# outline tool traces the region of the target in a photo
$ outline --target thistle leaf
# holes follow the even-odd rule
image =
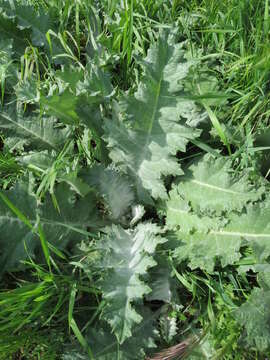
[[[27,225],[12,212],[10,208],[0,198],[0,253],[1,275],[7,270],[15,267],[20,268],[19,263],[21,260],[25,260],[27,255],[25,251],[24,244],[25,243],[30,254],[32,254],[38,242],[38,238]],[[8,191],[4,194],[12,204],[16,206],[24,215],[28,221],[32,224],[31,219],[34,223],[36,219],[36,198],[32,195],[28,195],[28,191],[26,183],[19,184],[12,190]]]
[[[6,32],[11,32],[10,38],[14,38],[19,43],[19,38],[27,47],[27,43],[24,43],[25,33],[30,34],[30,38],[33,45],[36,46],[42,47],[46,46],[48,50],[48,44],[46,38],[46,34],[49,29],[53,29],[54,25],[52,20],[50,17],[48,12],[45,12],[40,6],[39,11],[35,11],[34,7],[27,4],[23,4],[22,2],[15,2],[11,3],[4,0],[0,0],[0,13],[2,12],[0,19],[0,25],[4,18],[6,21],[4,27],[4,22],[2,25]],[[12,29],[11,24],[11,20],[13,23],[14,29]],[[9,19],[9,23],[8,23],[6,19]]]
[[[190,268],[200,268],[213,271],[216,261],[220,260],[222,266],[232,264],[240,258],[240,246],[248,245],[253,248],[258,261],[263,262],[270,255],[270,228],[269,224],[270,210],[270,198],[260,202],[265,187],[253,185],[249,182],[246,176],[239,176],[231,172],[231,162],[224,159],[214,159],[206,155],[190,167],[178,185],[173,188],[166,203],[167,209],[166,223],[168,228],[175,231],[180,242],[173,255],[180,261],[188,258]]]
[[[249,202],[260,200],[265,190],[263,186],[253,186],[248,179],[248,174],[239,176],[232,168],[232,162],[224,157],[216,158],[210,155],[205,155],[186,169],[185,176],[180,178],[181,184],[178,188],[179,193],[183,198],[188,200],[194,210],[199,211],[220,214],[225,211],[229,211],[233,210],[241,212],[244,206]]]
[[[152,312],[145,307],[140,307],[140,312],[143,316],[142,322],[134,327],[133,332],[133,336],[129,338],[120,346],[115,336],[111,332],[109,325],[101,321],[100,320],[96,327],[91,327],[91,328],[86,336],[90,347],[96,360],[139,360],[144,359],[146,354],[145,351],[156,348],[155,341],[158,337],[158,333],[156,329],[156,314]],[[80,349],[74,349],[74,345],[64,353],[63,360],[72,360],[89,359],[89,357],[81,352]]]
[[[81,241],[87,236],[88,232],[87,229],[92,229],[93,233],[95,228],[102,227],[103,223],[96,209],[96,199],[92,192],[88,193],[85,197],[77,199],[75,195],[67,184],[62,183],[57,186],[55,190],[55,195],[60,210],[60,214],[55,208],[50,196],[47,196],[43,206],[40,207],[40,221],[43,226],[46,235],[50,242],[51,242],[59,248],[64,249],[67,245],[79,243]],[[91,235],[91,230],[90,231],[89,236]]]
[[[112,220],[119,220],[127,211],[130,206],[134,203],[135,197],[134,193],[133,188],[130,183],[129,179],[115,170],[103,167],[104,166],[95,166],[90,169],[84,170],[79,174],[85,182],[97,190],[99,194],[103,197],[109,208]]]
[[[178,232],[178,237],[181,241],[181,245],[175,250],[175,256],[179,259],[189,259],[189,264],[191,268],[195,268],[199,267],[212,272],[217,259],[220,259],[222,267],[232,264],[240,258],[240,251],[241,246],[248,245],[253,248],[255,254],[258,262],[263,262],[270,254],[270,248],[269,244],[270,238],[270,227],[269,223],[270,211],[270,200],[263,205],[255,205],[248,208],[246,213],[241,214],[233,213],[228,217],[228,224],[218,229],[211,229],[206,234],[199,231],[189,234]]]
[[[56,149],[60,147],[66,140],[68,133],[68,129],[58,129],[55,127],[56,123],[54,118],[50,117],[50,118],[43,117],[42,119],[33,116],[29,117],[25,117],[20,114],[13,109],[8,111],[2,111],[0,114],[0,128],[2,132],[10,138],[14,137],[23,140],[27,145],[31,144],[32,148],[39,149]]]
[[[137,192],[140,200],[151,204],[151,197],[166,199],[168,194],[161,178],[168,175],[178,175],[182,173],[175,155],[177,151],[185,151],[188,141],[197,137],[201,131],[190,126],[196,119],[196,124],[200,122],[203,116],[198,110],[193,101],[187,99],[184,89],[184,82],[194,62],[185,60],[185,53],[180,45],[176,43],[175,37],[164,32],[161,35],[156,44],[151,47],[146,58],[143,62],[144,75],[136,93],[125,98],[116,112],[116,120],[107,122],[105,126],[106,134],[106,140],[111,151],[110,156],[115,163],[129,173],[135,181]],[[119,120],[123,113],[125,121]]]
[[[77,100],[75,95],[71,93],[67,88],[63,93],[59,94],[55,94],[51,96],[47,97],[43,96],[41,98],[41,102],[46,108],[46,112],[51,115],[56,116],[59,120],[65,124],[72,125],[77,125],[79,121],[79,118],[76,112],[76,104]]]
[[[14,13],[17,19],[17,26],[20,30],[29,29],[31,32],[31,39],[34,46],[39,46],[39,47],[47,45],[46,35],[47,31],[53,27],[53,23],[48,13],[45,13],[42,8],[39,8],[39,14],[34,10],[33,6],[22,5],[17,3],[15,6]]]
[[[172,341],[174,337],[177,333],[178,329],[177,324],[177,319],[173,317],[169,317],[168,315],[164,314],[160,319],[160,329],[162,337],[168,344]]]
[[[149,276],[148,283],[151,284],[151,292],[146,297],[148,301],[153,301],[157,300],[169,303],[173,301],[176,302],[178,297],[176,289],[177,288],[175,279],[171,275],[171,268],[168,261],[164,256],[154,258],[158,261],[158,265],[149,271]]]
[[[150,223],[141,223],[133,231],[129,230],[125,230],[119,226],[113,225],[104,239],[102,243],[103,259],[100,265],[103,268],[108,270],[100,284],[106,304],[101,317],[110,324],[120,344],[132,336],[132,330],[134,326],[142,321],[142,316],[138,314],[132,304],[135,300],[142,299],[143,296],[151,291],[150,287],[139,277],[146,274],[148,269],[156,265],[156,263],[151,255],[154,252],[157,245],[166,241],[159,235],[160,231],[159,227]]]
[[[240,306],[240,308],[235,312],[235,316],[238,321],[241,325],[245,327],[247,334],[246,339],[250,346],[255,346],[262,351],[267,350],[270,346],[270,328],[269,324],[270,320],[270,290],[256,288],[253,289],[250,297],[247,302]]]
[[[0,254],[1,274],[7,270],[22,268],[20,262],[27,258],[27,253],[33,256],[40,253],[40,243],[35,226],[39,215],[39,223],[42,227],[46,240],[53,245],[60,249],[64,249],[68,245],[82,241],[87,235],[87,228],[93,226],[94,229],[100,222],[97,218],[95,203],[92,193],[82,199],[77,200],[70,191],[68,186],[63,184],[59,185],[56,189],[55,195],[60,209],[60,214],[55,208],[49,196],[46,199],[43,205],[39,205],[34,195],[30,193],[26,182],[22,183],[18,183],[15,188],[3,193],[11,204],[14,206],[23,214],[24,218],[19,218],[13,210],[5,203],[0,198]]]
[[[179,186],[174,186],[170,192],[168,201],[166,202],[167,212],[166,224],[168,229],[172,230],[178,228],[185,233],[189,233],[195,229],[201,232],[206,233],[210,229],[219,227],[221,222],[220,218],[212,218],[208,216],[203,216],[193,211],[187,200],[183,198],[180,191],[181,191],[182,182]]]
[[[7,10],[6,7],[9,2],[1,0],[0,5],[0,25],[1,37],[1,41],[6,40],[13,40],[13,45],[14,53],[18,56],[23,54],[27,45],[27,39],[29,39],[30,35],[28,30],[20,30],[17,26],[16,20],[14,14],[6,13]]]

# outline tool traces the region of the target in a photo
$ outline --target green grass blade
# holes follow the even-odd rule
[[[90,360],[95,360],[92,352],[88,344],[78,327],[74,319],[75,318],[72,318],[70,324],[73,331],[78,340],[87,353],[88,353],[89,357]]]
[[[1,199],[10,209],[23,223],[31,229],[33,229],[33,227],[31,223],[23,213],[11,202],[7,196],[0,192],[0,197]]]

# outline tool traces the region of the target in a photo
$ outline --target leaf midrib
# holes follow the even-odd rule
[[[161,84],[163,79],[163,74],[164,68],[159,79],[155,100],[154,107],[152,115],[148,129],[143,152],[142,152],[140,157],[141,161],[140,162],[140,166],[145,159],[145,155],[148,150],[149,142],[150,137],[152,132],[153,126],[155,120],[159,102],[161,88]]]
[[[244,193],[235,191],[228,189],[224,188],[214,185],[201,181],[193,179],[191,180],[189,180],[197,185],[210,188],[211,189],[223,192],[228,193],[235,195],[245,195]]]
[[[21,124],[15,121],[4,113],[3,112],[0,116],[2,117],[16,126],[20,127],[22,129],[35,137],[40,140],[44,143],[48,145],[54,149],[56,148],[54,144],[50,143],[50,142],[45,140],[43,137],[39,136],[38,135],[38,134],[25,127]],[[0,126],[1,128],[1,124]]]
[[[163,75],[161,75],[158,84],[158,88],[156,94],[154,106],[153,112],[149,126],[147,134],[147,143],[148,143],[150,135],[152,132],[152,130],[153,126],[157,111],[159,102],[161,88],[161,84],[163,79]],[[163,72],[160,73],[163,74]],[[164,69],[163,70],[164,72]]]
[[[82,228],[84,227],[91,226],[90,222],[85,223],[81,223],[79,224],[81,228],[77,228],[78,224],[79,223],[67,222],[63,222],[51,220],[44,218],[40,218],[40,222],[43,224],[53,226],[58,226],[67,228],[76,232],[77,232],[85,234],[89,232],[87,232],[81,229]],[[0,215],[0,220],[4,220],[21,223],[25,226],[25,225],[22,220],[15,216],[13,217],[14,216]],[[29,220],[32,225],[35,225],[36,221],[37,220]],[[31,231],[31,229],[28,230]]]
[[[222,231],[224,230],[216,231],[212,230],[211,229],[210,234],[224,236],[242,237],[247,238],[270,238],[270,233],[249,233],[230,231]]]

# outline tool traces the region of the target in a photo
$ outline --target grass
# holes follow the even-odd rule
[[[54,39],[61,50],[53,57],[48,56],[42,48],[29,44],[18,62],[12,64],[7,58],[3,64],[0,59],[1,105],[11,102],[14,94],[13,82],[17,82],[16,93],[26,112],[35,109],[42,102],[42,96],[47,92],[54,92],[57,87],[64,86],[56,75],[61,66],[54,61],[60,59],[82,72],[86,71],[86,55],[97,51],[103,69],[111,73],[115,94],[135,91],[141,70],[140,59],[146,55],[150,44],[154,42],[161,28],[176,27],[179,40],[184,41],[192,54],[203,59],[205,65],[200,76],[211,75],[218,81],[207,80],[202,89],[197,89],[198,100],[208,113],[212,126],[210,135],[200,147],[232,156],[236,169],[253,169],[254,175],[260,171],[267,177],[270,169],[266,161],[270,145],[268,139],[261,140],[261,135],[269,128],[270,102],[269,92],[270,68],[270,20],[268,0],[226,0],[222,2],[215,0],[144,0],[65,1],[55,0],[29,1],[38,12],[42,8],[58,17],[58,28],[47,33],[47,41],[50,46]],[[60,359],[71,340],[83,347],[89,359],[93,359],[92,351],[85,339],[86,332],[103,309],[99,291],[93,286],[89,286],[95,275],[84,272],[82,260],[76,254],[71,257],[68,251],[63,253],[56,249],[48,249],[44,245],[45,260],[40,264],[29,261],[25,272],[15,272],[4,277],[1,282],[0,303],[0,359]],[[191,321],[193,330],[199,327],[205,331],[207,340],[198,351],[205,354],[208,342],[215,350],[215,354],[211,353],[207,359],[261,359],[261,354],[255,349],[247,350],[239,327],[232,314],[234,309],[248,298],[256,280],[254,274],[240,275],[230,268],[227,272],[218,271],[213,274],[174,268],[174,274],[183,295],[182,309],[170,308],[170,317],[177,319],[179,326],[177,339],[184,340],[188,331],[185,320]],[[72,142],[66,143],[61,152],[55,152],[51,163],[44,168],[31,165],[31,176],[28,172],[30,166],[18,164],[18,158],[23,152],[22,147],[11,144],[2,136],[0,142],[0,187],[7,190],[22,176],[35,177],[36,192],[41,203],[48,192],[53,199],[55,208],[60,212],[54,193],[55,184],[62,181],[64,174],[76,173],[79,164],[99,162],[103,159],[102,141],[97,134],[78,129],[74,130]],[[164,335],[163,347],[175,344]],[[91,315],[89,322],[84,319],[85,310]],[[109,112],[105,105],[100,105],[105,115]],[[30,86],[34,78],[35,88]],[[81,191],[80,184],[75,185]]]

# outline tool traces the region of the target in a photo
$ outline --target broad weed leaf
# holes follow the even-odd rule
[[[147,273],[148,269],[156,265],[156,263],[152,257],[157,245],[165,242],[166,240],[160,236],[160,229],[157,225],[149,223],[141,223],[133,230],[124,230],[122,227],[114,225],[108,229],[108,233],[103,240],[100,248],[102,251],[102,259],[100,266],[106,271],[100,285],[106,305],[102,313],[102,318],[110,324],[120,344],[132,336],[132,329],[143,320],[142,316],[134,309],[133,302],[143,298],[143,296],[151,291],[150,287],[139,277]]]
[[[270,255],[270,248],[269,244],[270,236],[269,218],[270,214],[270,205],[269,198],[261,201],[265,188],[259,180],[257,185],[250,184],[246,175],[241,175],[232,172],[231,161],[221,158],[215,159],[207,155],[197,161],[186,170],[186,174],[180,180],[178,185],[173,186],[166,204],[166,223],[168,229],[174,230],[179,240],[179,245],[173,253],[178,262],[188,258],[190,268],[201,268],[212,272],[217,261],[224,267],[240,259],[240,247],[248,245],[253,248],[258,261],[264,261]]]
[[[77,200],[75,194],[71,192],[69,186],[62,184],[56,187],[55,196],[57,200],[60,212],[55,207],[49,194],[42,205],[39,204],[36,198],[29,190],[27,182],[22,182],[17,184],[14,188],[3,193],[12,204],[15,207],[24,215],[28,222],[29,226],[12,211],[2,199],[0,203],[0,255],[1,273],[8,270],[13,270],[22,268],[21,262],[25,260],[29,255],[34,256],[40,254],[40,241],[36,230],[37,214],[39,218],[39,222],[43,229],[46,240],[53,245],[60,249],[64,249],[69,245],[73,245],[80,242],[87,237],[88,229],[93,228],[93,232],[96,227],[102,226],[101,221],[97,216],[95,199],[91,193],[84,198]]]
[[[262,352],[269,349],[270,343],[270,330],[269,326],[270,316],[270,293],[269,289],[267,290],[256,288],[254,288],[247,302],[240,306],[240,308],[235,312],[235,316],[238,322],[245,328],[247,336],[246,335],[246,340],[250,346],[255,346]]]
[[[110,149],[110,156],[115,163],[129,173],[134,181],[139,199],[146,203],[151,203],[151,197],[164,199],[168,196],[163,181],[163,176],[183,174],[175,156],[178,150],[185,151],[188,141],[197,137],[201,132],[189,125],[195,122],[199,124],[202,115],[193,101],[187,99],[184,89],[184,81],[194,62],[185,60],[185,51],[177,44],[173,35],[163,32],[160,36],[156,44],[152,45],[145,60],[142,62],[143,76],[136,93],[125,97],[119,107],[115,107],[115,118],[111,121],[107,121],[105,126],[106,134],[106,140]]]
[[[133,187],[131,183],[127,177],[113,169],[107,168],[107,169],[103,166],[95,166],[89,169],[83,170],[81,171],[80,175],[86,183],[95,188],[104,200],[108,206],[110,214],[112,220],[121,220],[122,216],[128,213],[128,210],[135,201],[135,196]]]
[[[17,139],[21,139],[26,145],[31,145],[32,149],[44,150],[45,149],[57,149],[63,145],[66,141],[69,130],[65,128],[64,129],[56,128],[56,120],[52,117],[44,117],[40,118],[37,116],[25,116],[11,107],[0,112],[0,130],[8,137],[9,141],[13,137]]]
[[[248,203],[260,200],[265,190],[258,181],[258,186],[252,185],[248,179],[248,174],[241,174],[241,176],[233,171],[232,166],[232,162],[224,157],[215,158],[211,155],[206,155],[202,158],[200,158],[187,168],[184,176],[180,178],[180,183],[178,189],[179,193],[184,199],[188,199],[193,209],[197,211],[205,211],[220,214],[225,211],[235,210],[241,212],[244,206]]]

